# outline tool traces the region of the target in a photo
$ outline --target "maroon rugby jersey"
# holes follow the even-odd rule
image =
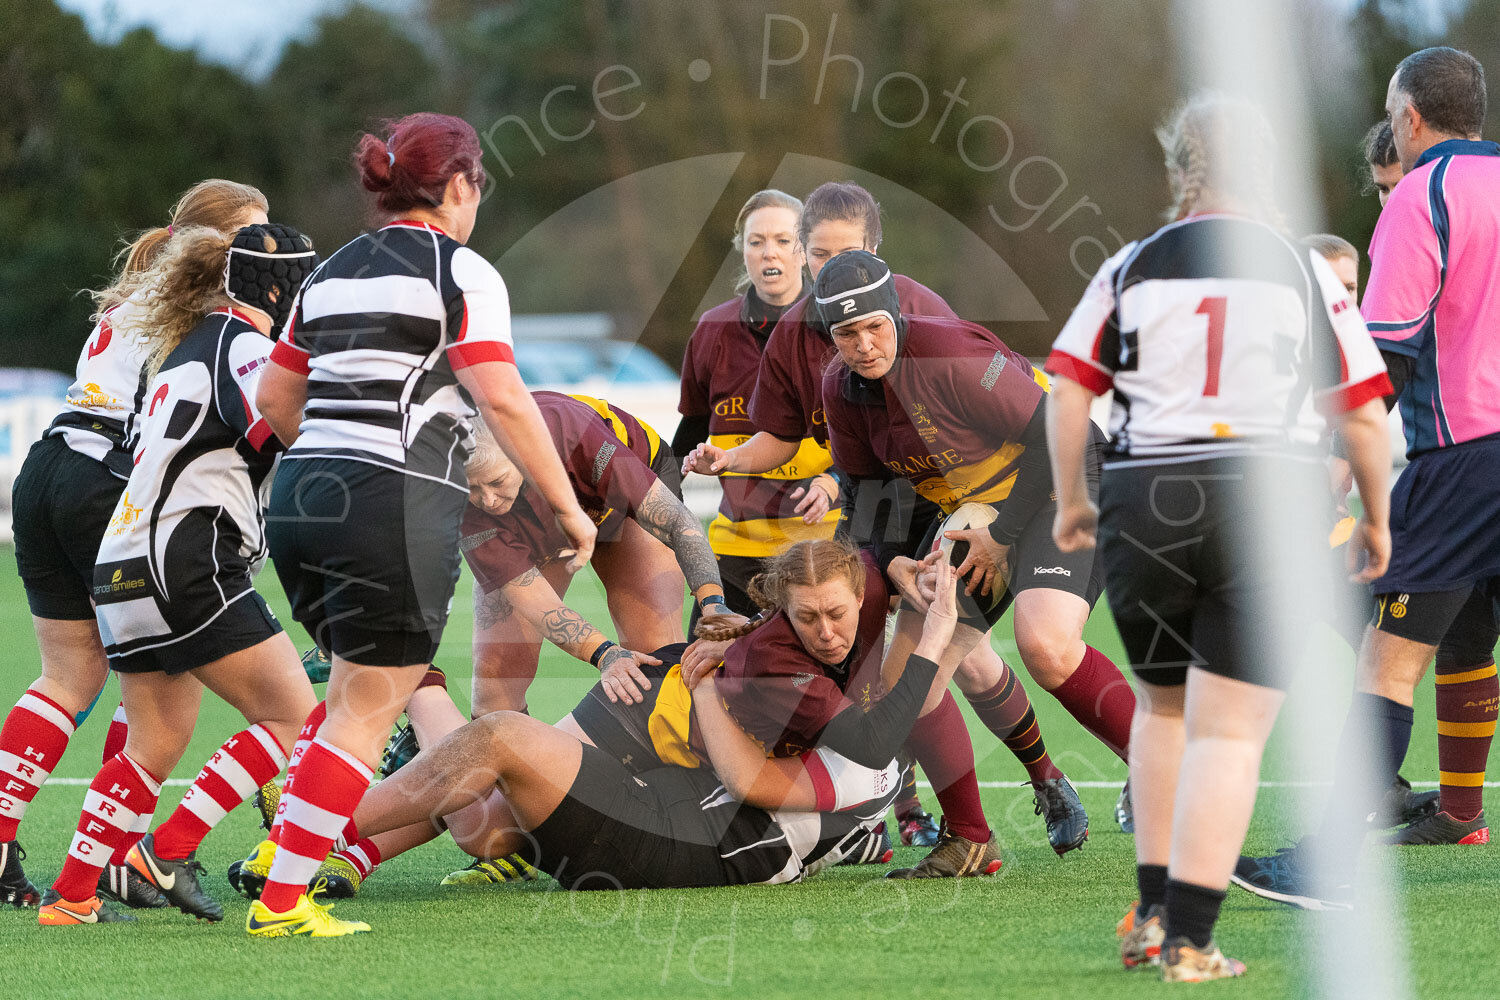
[[[744,443],[755,433],[746,406],[755,387],[766,334],[758,335],[746,321],[746,298],[741,295],[704,312],[687,345],[683,365],[679,411],[685,416],[709,417],[709,443],[726,450]],[[839,513],[835,508],[820,524],[806,525],[794,511],[797,501],[789,497],[794,490],[830,467],[831,460],[826,443],[804,436],[796,455],[781,467],[759,475],[724,473],[718,478],[723,492],[718,514],[708,527],[708,538],[716,555],[765,558],[800,540],[832,537]]]
[[[854,477],[892,475],[910,480],[918,493],[950,513],[964,502],[998,503],[1009,495],[1024,446],[1018,443],[1044,394],[1047,378],[986,328],[960,320],[906,316],[907,329],[894,366],[879,382],[865,382],[870,401],[852,402],[845,393],[852,380],[863,383],[840,363],[830,368],[822,382],[834,465]]]
[[[773,331],[760,361],[756,384],[748,406],[753,427],[789,441],[808,436],[825,445],[828,440],[824,417],[822,381],[825,370],[837,354],[826,334],[804,319],[811,296],[807,296],[787,310]],[[902,314],[958,318],[945,301],[929,288],[901,274],[892,275]]]
[[[860,608],[855,645],[842,667],[828,667],[811,656],[801,644],[785,611],[778,611],[769,621],[729,646],[717,690],[741,726],[778,757],[795,756],[815,747],[824,729],[836,714],[852,704],[864,711],[881,696],[880,670],[883,654],[889,594],[885,580],[869,554],[862,552],[866,573],[864,600]]]
[[[539,390],[533,394],[582,508],[598,525],[598,542],[611,540],[658,480],[650,466],[658,437],[632,415],[592,399]],[[479,585],[486,594],[500,588],[532,568],[544,566],[570,545],[545,498],[533,487],[525,484],[512,508],[499,518],[467,503],[461,526],[461,549]]]

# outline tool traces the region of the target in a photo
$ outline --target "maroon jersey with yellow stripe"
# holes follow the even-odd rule
[[[896,362],[885,377],[875,382],[861,379],[839,363],[824,374],[823,393],[833,459],[838,468],[855,477],[903,477],[912,482],[918,494],[950,513],[965,502],[998,503],[1010,494],[1024,446],[1018,443],[1045,392],[1046,377],[986,328],[960,320],[907,315]]]
[[[823,373],[836,354],[829,337],[806,320],[811,296],[806,296],[787,310],[767,340],[749,403],[749,414],[753,427],[789,441],[809,436],[824,445],[828,440],[823,401]],[[958,318],[946,302],[931,289],[901,274],[891,276],[902,314]]]
[[[837,713],[854,704],[864,711],[881,696],[880,673],[890,592],[870,553],[861,552],[867,570],[864,597],[860,607],[855,646],[843,664],[835,667],[822,664],[805,650],[784,610],[776,613],[769,621],[729,646],[716,688],[735,718],[745,730],[778,757],[798,755],[815,747],[824,729]]]
[[[655,431],[629,414],[589,397],[577,397],[542,390],[533,394],[581,506],[596,522],[599,542],[612,540],[658,479],[651,466],[661,442]],[[468,503],[462,520],[460,546],[475,579],[486,594],[500,588],[527,571],[554,561],[571,544],[556,522],[550,505],[535,487],[525,485],[510,510],[498,518]]]
[[[766,342],[746,321],[745,298],[741,295],[704,312],[686,347],[679,410],[684,416],[708,416],[709,442],[725,450],[745,443],[756,431],[747,412]],[[797,541],[832,537],[840,513],[835,509],[816,525],[806,525],[794,510],[797,501],[789,497],[793,491],[830,467],[831,459],[826,444],[809,436],[802,439],[797,454],[781,467],[759,475],[724,473],[718,478],[723,492],[718,514],[709,525],[708,538],[715,553],[722,556],[768,557]]]

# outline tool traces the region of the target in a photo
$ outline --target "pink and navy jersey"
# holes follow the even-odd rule
[[[1410,456],[1500,433],[1500,352],[1493,340],[1500,335],[1500,143],[1449,139],[1430,148],[1393,191],[1375,229],[1370,248],[1372,266],[1362,311],[1380,350],[1413,358],[1412,373],[1399,399]]]
[[[1292,244],[1265,224],[1234,215],[1197,215],[1165,226],[1146,239],[1127,245],[1102,266],[1052,347],[1047,369],[1099,394],[1114,389],[1110,431],[1115,464],[1138,462],[1160,463],[1250,451],[1283,450],[1311,453],[1323,439],[1326,415],[1342,413],[1391,391],[1386,369],[1348,294],[1319,253]]]

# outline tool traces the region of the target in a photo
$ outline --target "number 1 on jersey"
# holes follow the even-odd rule
[[[1206,397],[1218,396],[1220,371],[1222,361],[1225,318],[1226,297],[1221,296],[1203,297],[1194,313],[1206,315],[1208,319],[1207,342],[1206,376],[1202,395]]]

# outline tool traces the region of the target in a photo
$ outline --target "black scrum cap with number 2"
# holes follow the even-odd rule
[[[831,333],[843,326],[875,315],[885,315],[894,326],[899,326],[900,305],[890,269],[884,261],[866,250],[852,250],[836,255],[820,270],[815,284],[814,293],[818,316],[825,328]]]

